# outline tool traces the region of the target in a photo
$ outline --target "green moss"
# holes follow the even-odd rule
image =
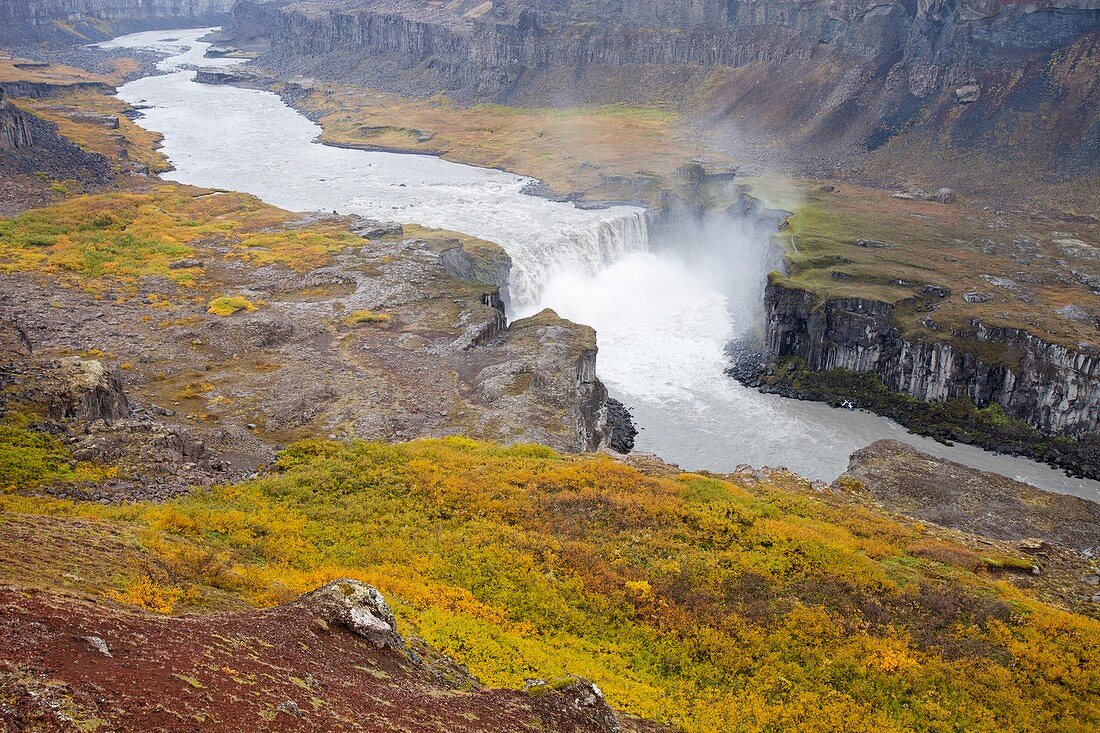
[[[0,489],[26,488],[53,480],[64,480],[74,478],[74,473],[70,463],[71,457],[60,441],[50,435],[8,425],[0,425]]]
[[[9,413],[4,424],[0,424],[0,491],[29,489],[46,484],[61,482],[94,482],[117,476],[119,472],[115,467],[75,461],[62,442],[52,435],[31,429],[18,413],[14,415]]]
[[[1031,572],[1035,566],[1034,562],[1029,559],[1003,556],[996,557],[982,557],[982,562],[985,567],[992,570],[1018,571]]]

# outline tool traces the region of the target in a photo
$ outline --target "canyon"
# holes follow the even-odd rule
[[[1091,0],[832,3],[527,0],[236,2],[5,3],[0,76],[0,536],[11,560],[1,567],[0,725],[44,729],[278,730],[435,728],[448,730],[681,731],[792,729],[810,720],[823,729],[1081,730],[1098,723],[1087,685],[1096,665],[1100,530],[1100,296],[1096,276],[1094,48],[1098,7]]]
[[[1096,94],[1096,31],[1100,10],[1091,0],[1015,3],[980,0],[956,3],[854,2],[545,3],[510,0],[452,2],[238,2],[228,33],[243,40],[269,39],[265,62],[285,72],[346,81],[420,97],[442,92],[464,100],[564,105],[589,103],[666,103],[700,109],[702,128],[738,155],[803,170],[861,169],[863,176],[892,177],[890,163],[902,162],[909,175],[939,176],[945,183],[985,191],[995,190],[994,163],[1035,170],[1058,182],[1087,174],[1096,163],[1097,114],[1087,100]],[[995,130],[1025,125],[1034,132],[1009,152]],[[934,162],[919,153],[931,147],[946,153]]]
[[[1094,238],[1095,220],[1087,214],[1096,161],[1097,119],[1094,56],[1098,10],[1091,2],[906,4],[632,3],[528,3],[499,1],[491,3],[313,2],[238,3],[225,38],[263,52],[259,63],[299,89],[304,78],[422,98],[442,94],[467,103],[488,101],[512,105],[654,104],[693,110],[686,126],[704,140],[701,155],[752,170],[755,166],[911,187],[915,176],[963,187],[971,199],[1013,201],[1017,174],[1040,178],[1028,191],[1034,206],[1055,200],[1064,213],[1046,214],[1051,230],[1083,214],[1075,237]],[[891,298],[831,296],[832,287],[772,285],[766,300],[766,333],[756,344],[738,344],[738,350],[765,351],[773,362],[797,356],[811,371],[843,370],[877,375],[885,389],[936,404],[964,397],[979,409],[1000,404],[1009,418],[1037,431],[1030,439],[984,424],[982,436],[951,429],[940,436],[1044,458],[1082,475],[1097,476],[1098,393],[1096,331],[1037,319],[1034,309],[1009,316],[986,308],[956,309],[945,323],[941,306],[925,293],[942,291],[956,273],[925,272],[920,283]],[[601,183],[565,193],[599,198],[634,177],[634,192],[667,218],[678,199],[662,199],[649,170],[625,168],[628,162],[602,171]],[[1085,242],[1057,278],[1080,299],[1080,321],[1096,323],[1092,247]],[[342,108],[329,91],[308,80],[305,92],[284,90],[284,98],[304,110]],[[811,266],[838,279],[853,280],[846,241]],[[929,325],[916,334],[894,314],[915,305]],[[1001,259],[1006,275],[982,273],[991,283],[1052,275],[1012,272],[1012,259]],[[1028,129],[1009,153],[994,129]],[[944,227],[929,233],[931,246],[960,233]],[[854,277],[873,291],[887,273]],[[809,398],[808,390],[781,389],[772,378],[769,389]],[[812,313],[828,314],[829,327],[818,325]],[[356,136],[335,121],[343,141]],[[1000,301],[977,290],[972,297]],[[881,410],[874,400],[859,405]]]

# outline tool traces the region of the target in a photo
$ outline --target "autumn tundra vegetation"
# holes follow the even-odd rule
[[[568,457],[532,444],[507,447],[451,438],[394,445],[309,440],[289,446],[270,475],[160,504],[105,505],[5,494],[0,502],[8,524],[34,517],[59,523],[78,519],[81,534],[130,536],[143,560],[131,566],[119,556],[89,589],[100,596],[162,614],[207,613],[240,604],[272,607],[339,576],[361,579],[382,590],[402,624],[492,686],[522,686],[525,679],[579,674],[596,682],[616,708],[690,731],[852,730],[857,731],[1092,730],[1100,716],[1100,623],[1053,607],[998,579],[980,554],[925,525],[888,517],[846,496],[814,493],[803,480],[785,473],[721,477],[638,468],[604,456]],[[24,484],[23,464],[42,466],[41,478],[70,476],[61,447],[28,442],[24,433],[7,431],[1,484]],[[46,558],[35,572],[46,583],[62,571]],[[25,543],[14,542],[7,551],[18,558]]]

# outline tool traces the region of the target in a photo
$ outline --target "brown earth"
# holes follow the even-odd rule
[[[580,680],[545,693],[483,689],[466,675],[462,686],[449,681],[442,666],[428,666],[395,649],[381,649],[344,627],[324,621],[307,602],[272,609],[191,617],[162,617],[48,592],[19,590],[0,588],[0,725],[4,730],[67,731],[240,731],[446,731],[450,733],[485,731],[609,731],[616,715]],[[656,731],[659,727],[626,719],[620,724],[623,731]]]

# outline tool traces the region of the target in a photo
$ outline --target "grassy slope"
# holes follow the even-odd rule
[[[974,571],[981,563],[972,552],[933,537],[920,525],[895,521],[841,499],[809,495],[800,480],[778,474],[765,484],[737,483],[694,474],[647,475],[604,457],[566,458],[534,445],[509,448],[450,439],[397,445],[308,441],[291,446],[275,474],[240,485],[221,487],[163,505],[100,506],[5,495],[0,500],[5,523],[31,525],[64,522],[93,538],[109,534],[125,539],[125,558],[95,561],[110,569],[79,589],[159,611],[200,611],[231,607],[233,597],[263,606],[286,601],[332,577],[353,576],[377,585],[394,604],[403,622],[492,685],[520,686],[525,678],[577,673],[594,679],[621,709],[697,731],[742,730],[1090,730],[1100,723],[1100,624],[1053,608]],[[24,569],[14,580],[71,586],[59,567],[40,559],[33,537],[17,533],[10,552]]]

